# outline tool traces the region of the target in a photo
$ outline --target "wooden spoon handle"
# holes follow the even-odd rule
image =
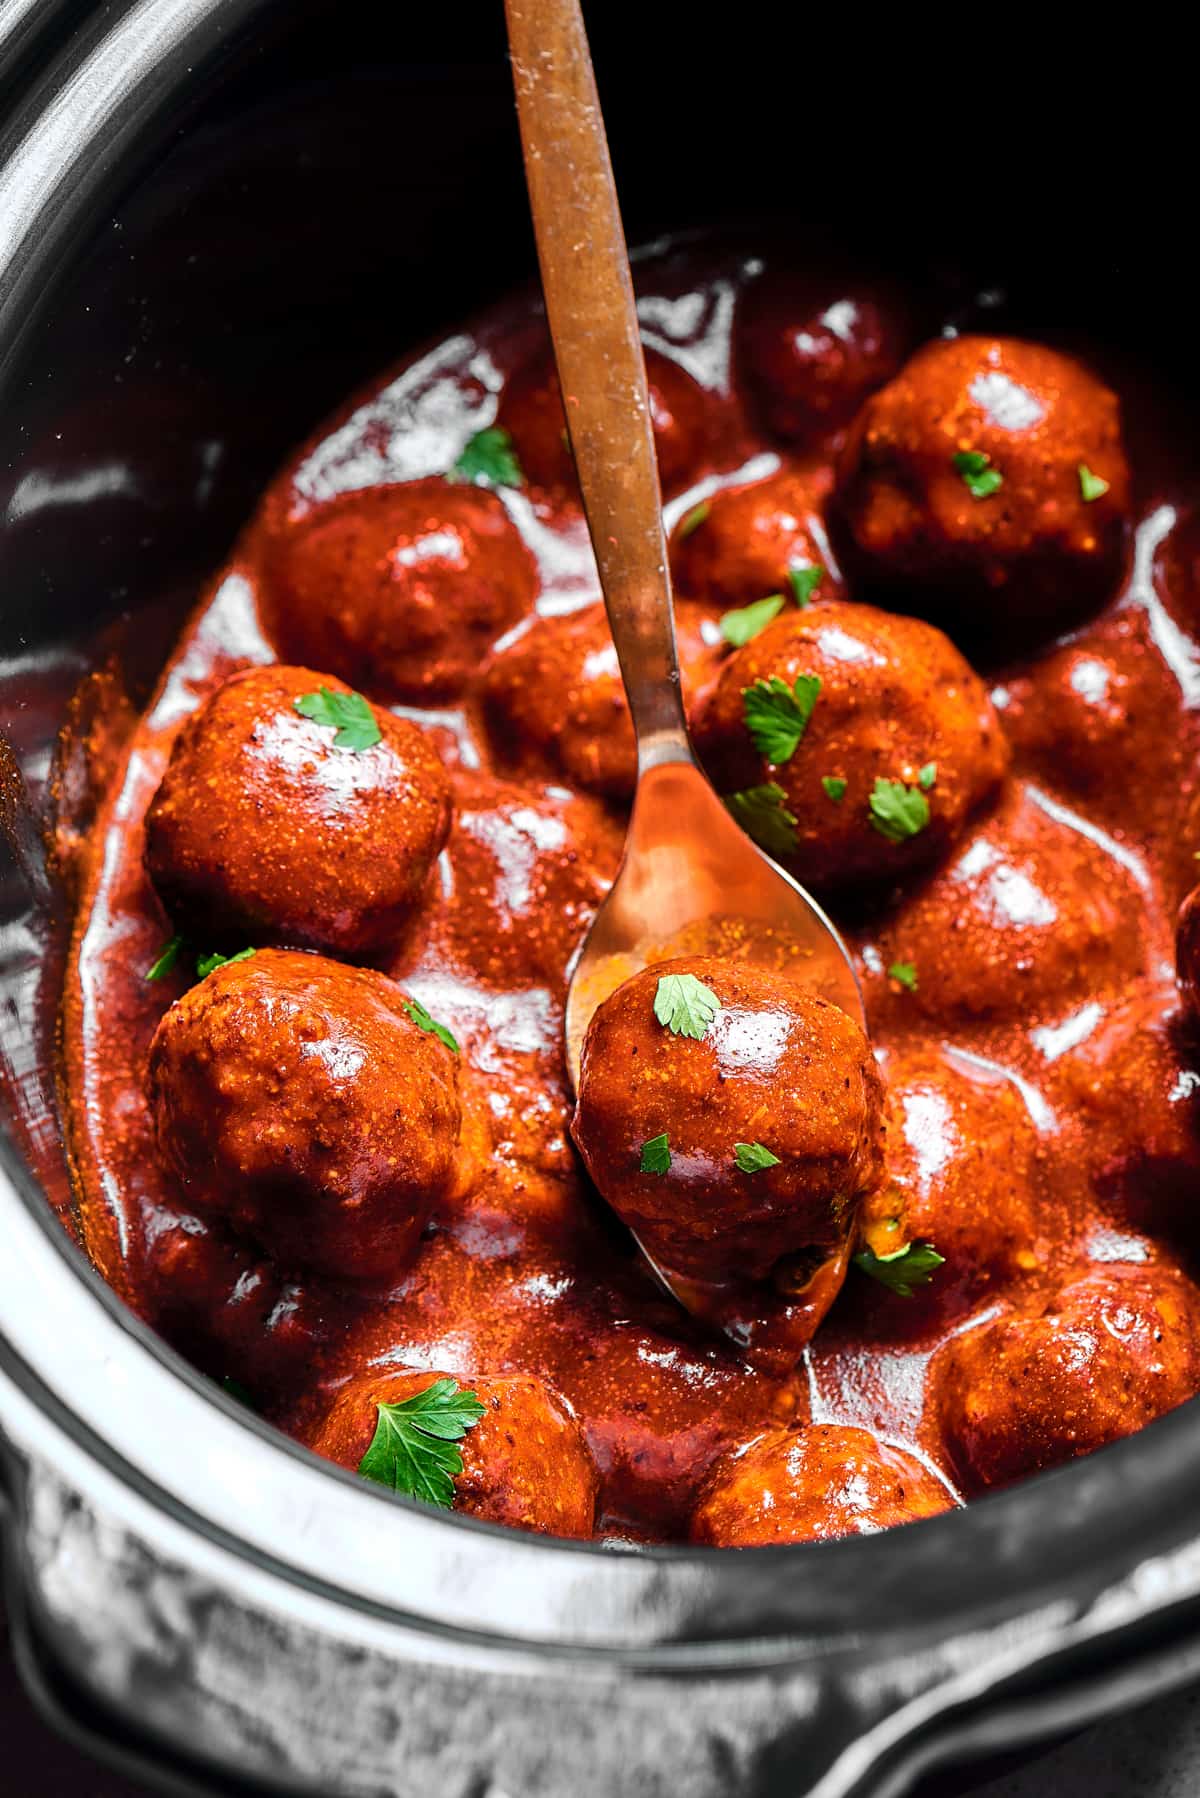
[[[663,762],[692,759],[682,705],[659,484],[644,364],[625,239],[586,35],[578,0],[505,0],[526,172],[546,305],[584,506],[637,738],[640,771]]]

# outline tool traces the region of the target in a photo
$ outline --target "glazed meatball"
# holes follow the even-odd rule
[[[733,809],[759,841],[812,885],[823,886],[895,878],[942,856],[962,832],[969,814],[1000,782],[1007,764],[1007,747],[983,685],[948,639],[932,625],[847,602],[836,602],[782,615],[729,659],[697,725],[697,742],[717,789],[726,795],[773,786],[777,791],[768,823],[735,801]]]
[[[715,958],[692,957],[657,964],[630,978],[596,1010],[584,1039],[573,1134],[593,1182],[658,1264],[672,1272],[700,1282],[763,1278],[784,1264],[811,1273],[843,1257],[861,1195],[877,1184],[881,1170],[881,1083],[869,1045],[859,1026],[836,1007],[772,972]],[[701,1017],[682,1025],[672,1007],[685,994],[701,1006]]]
[[[548,347],[510,377],[501,396],[497,422],[509,432],[524,474],[534,484],[547,489],[576,490],[577,476],[568,438],[561,388],[552,353]],[[668,493],[692,480],[705,460],[709,433],[707,396],[693,378],[674,360],[652,349],[644,351],[649,401],[661,487]]]
[[[873,1533],[954,1508],[950,1491],[913,1456],[880,1441],[865,1429],[830,1424],[776,1429],[725,1456],[712,1472],[691,1520],[691,1540],[716,1547],[745,1548]]]
[[[468,686],[492,643],[532,609],[539,588],[536,565],[498,495],[487,489],[431,477],[342,494],[296,519],[280,522],[265,540],[262,607],[268,632],[284,656],[329,669],[354,685],[389,699],[427,702],[456,697]]]
[[[369,955],[392,941],[420,896],[450,828],[451,806],[447,773],[419,727],[357,700],[380,740],[359,750],[337,746],[338,729],[296,710],[323,694],[346,695],[344,683],[304,668],[274,666],[247,670],[230,678],[191,716],[175,740],[168,766],[145,817],[145,864],[150,878],[173,921],[202,944],[243,946],[246,938],[309,946],[353,957]]]
[[[820,513],[832,481],[827,468],[786,468],[761,480],[722,489],[686,512],[671,535],[670,558],[673,577],[679,593],[717,605],[739,608],[777,592],[792,600],[792,574],[821,573],[811,592],[824,599],[838,592],[838,580],[828,566],[830,559]]]
[[[160,1150],[179,1178],[184,1195],[200,1214],[217,1214],[263,1247],[281,1264],[348,1280],[384,1280],[397,1276],[411,1258],[431,1206],[450,1186],[460,1119],[457,1056],[432,1033],[419,1027],[402,992],[381,974],[297,952],[266,950],[220,967],[188,991],[161,1019],[149,1052],[149,1095]]]
[[[530,988],[564,993],[567,968],[609,886],[621,855],[622,833],[618,824],[596,800],[555,787],[509,783],[477,771],[455,776],[456,815],[447,850],[449,874],[442,903],[424,912],[412,950],[426,965],[431,959],[466,971],[474,982],[536,999]]]
[[[859,1294],[874,1316],[896,1316],[902,1324],[918,1323],[987,1291],[990,1286],[1032,1274],[1049,1260],[1052,1236],[1041,1200],[1041,1143],[1038,1125],[1018,1084],[991,1066],[982,1066],[950,1049],[931,1047],[910,1051],[891,1051],[885,1059],[889,1185],[903,1212],[905,1238],[931,1242],[945,1259],[935,1278],[898,1305],[886,1288],[861,1281]],[[1057,1190],[1049,1221],[1061,1227],[1062,1195]]]
[[[1000,1485],[1095,1449],[1135,1431],[1193,1395],[1200,1383],[1200,1299],[1191,1283],[1167,1268],[1107,1265],[1068,1284],[1035,1310],[1013,1312],[950,1339],[931,1365],[932,1405],[961,1476],[976,1488]]]
[[[955,634],[1010,633],[1016,624],[1052,625],[1110,593],[1118,577],[1130,507],[1130,483],[1116,397],[1081,365],[1051,349],[1013,340],[965,336],[932,342],[917,353],[891,383],[865,402],[840,457],[836,510],[845,532],[851,565],[867,582],[896,593],[898,602],[914,610],[935,609]]]
[[[482,680],[485,709],[492,736],[504,760],[527,769],[531,759],[588,791],[613,799],[631,799],[637,776],[636,744],[620,672],[603,605],[593,605],[573,614],[537,619],[526,632],[494,655]],[[685,694],[698,688],[714,661],[720,633],[701,607],[680,600],[675,607],[676,633]]]
[[[551,1386],[535,1376],[524,1374],[507,1377],[459,1377],[485,1409],[459,1442],[463,1470],[455,1479],[455,1509],[493,1523],[562,1537],[591,1538],[600,1477],[580,1427],[565,1399]],[[396,1368],[381,1368],[354,1378],[342,1391],[308,1443],[316,1453],[356,1471],[374,1438],[380,1404],[402,1404],[447,1374]]]
[[[928,1019],[959,1025],[1056,1018],[1077,1002],[1117,990],[1144,971],[1148,944],[1145,894],[1117,846],[1097,842],[1086,823],[1061,810],[1036,789],[1012,781],[999,807],[970,830],[947,863],[905,900],[867,947],[866,1000],[873,1026],[927,1028]],[[902,991],[886,971],[904,963],[915,970],[912,985]]]
[[[849,423],[865,398],[897,372],[906,350],[907,328],[893,301],[858,284],[770,273],[750,284],[739,303],[735,326],[735,349],[739,372],[760,419],[777,436],[804,449],[814,449]]]

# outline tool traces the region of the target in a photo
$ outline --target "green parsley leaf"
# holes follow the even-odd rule
[[[417,1000],[405,997],[402,1002],[410,1017],[421,1031],[433,1034],[449,1049],[458,1056],[461,1052],[460,1045],[448,1028],[435,1020],[423,1005]]]
[[[962,478],[969,491],[975,499],[984,499],[998,490],[1003,484],[1003,477],[999,471],[990,466],[991,458],[986,453],[972,450],[957,452],[953,458],[953,466]]]
[[[924,791],[928,791],[934,786],[937,776],[937,762],[929,762],[921,767],[918,773],[917,779],[919,787]]]
[[[671,1157],[668,1134],[664,1133],[643,1143],[641,1151],[640,1172],[658,1175],[666,1173],[671,1165]]]
[[[777,783],[771,782],[724,796],[723,802],[732,815],[754,842],[771,854],[787,854],[798,847],[797,819],[786,807],[786,794]]]
[[[713,991],[691,974],[671,974],[658,977],[654,1004],[654,1014],[659,1023],[676,1035],[683,1035],[696,1040],[701,1040],[720,1009],[720,1003]]]
[[[916,991],[918,986],[916,966],[911,962],[895,962],[887,969],[888,977],[894,980],[908,991]]]
[[[519,487],[525,485],[525,477],[514,449],[511,436],[504,428],[493,426],[479,431],[469,439],[453,466],[451,473],[453,480],[483,485]]]
[[[359,693],[341,693],[322,686],[318,691],[300,696],[294,702],[294,710],[319,726],[336,729],[332,747],[358,753],[379,743],[382,735],[369,702]]]
[[[899,782],[880,777],[876,779],[869,803],[872,823],[877,831],[895,844],[917,834],[928,825],[930,818],[929,804],[923,792]]]
[[[215,952],[197,957],[197,979],[203,979],[221,966],[244,961],[253,957],[256,951],[252,948],[247,948],[230,956]]]
[[[470,1389],[460,1389],[456,1380],[443,1377],[402,1403],[377,1403],[377,1427],[372,1441],[357,1470],[361,1475],[400,1493],[443,1508],[451,1508],[454,1501],[454,1481],[463,1470],[461,1451],[454,1445],[484,1416],[485,1408]]]
[[[693,507],[683,516],[677,528],[678,539],[683,542],[705,523],[710,515],[711,509],[709,502],[705,499]]]
[[[783,594],[771,595],[744,608],[727,612],[720,619],[720,631],[725,640],[737,648],[743,646],[759,634],[779,613],[785,602]]]
[[[1090,470],[1085,463],[1079,463],[1078,468],[1078,475],[1081,494],[1085,503],[1090,503],[1100,498],[1109,491],[1110,483]]]
[[[929,1283],[935,1270],[946,1261],[930,1243],[911,1241],[887,1256],[879,1256],[866,1247],[854,1255],[854,1263],[862,1271],[902,1297],[912,1297],[914,1287]]]
[[[737,1168],[743,1173],[752,1174],[780,1164],[780,1159],[758,1142],[748,1143],[735,1143],[735,1160]]]
[[[788,570],[788,578],[797,604],[802,610],[809,606],[814,592],[826,572],[822,566],[802,563],[791,563]]]
[[[847,787],[846,778],[834,776],[823,776],[821,781],[822,787],[827,797],[834,803],[840,803],[844,797]]]
[[[149,981],[157,981],[163,978],[174,969],[185,946],[185,938],[177,933],[163,947],[154,963],[147,971],[144,977]]]
[[[767,681],[761,680],[743,690],[744,717],[747,729],[757,750],[772,765],[781,765],[791,759],[802,740],[821,688],[820,676],[801,674],[791,687],[776,675]]]

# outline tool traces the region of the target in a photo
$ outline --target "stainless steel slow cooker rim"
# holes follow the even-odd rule
[[[433,1516],[360,1485],[236,1410],[146,1330],[86,1266],[6,1150],[12,1178],[0,1180],[0,1197],[24,1256],[10,1253],[0,1290],[16,1353],[70,1416],[78,1440],[97,1439],[156,1493],[251,1556],[261,1555],[330,1590],[329,1567],[337,1565],[342,1597],[403,1616],[424,1602],[421,1623],[625,1653],[707,1645],[735,1659],[745,1645],[793,1655],[846,1642],[871,1629],[902,1632],[907,1616],[890,1591],[889,1568],[961,1561],[965,1541],[977,1557],[972,1584],[922,1612],[947,1629],[968,1613],[1017,1611],[1060,1589],[1082,1559],[1071,1494],[1103,1486],[1108,1502],[1091,1504],[1086,1528],[1103,1525],[1089,1551],[1088,1586],[1096,1592],[1145,1557],[1148,1528],[1186,1539],[1184,1498],[1200,1473],[1200,1413],[1190,1406],[1140,1438],[955,1515],[914,1526],[892,1538],[761,1551],[751,1558],[673,1547],[631,1555],[513,1535],[466,1518]],[[0,175],[0,313],[25,304],[32,324],[34,291],[45,282],[71,219],[103,178],[111,176],[153,117],[155,100],[184,70],[198,84],[207,58],[228,33],[265,8],[264,0],[136,0],[112,25],[60,90],[31,108],[32,123]],[[243,1480],[221,1493],[216,1518],[197,1501],[199,1468],[163,1465],[141,1416],[106,1415],[103,1431],[81,1413],[65,1364],[86,1332],[99,1365],[138,1380],[145,1395],[182,1405],[182,1436]],[[245,1480],[261,1471],[265,1491],[285,1472],[296,1487],[252,1524],[244,1514]],[[374,1557],[359,1578],[344,1566],[344,1543],[360,1533],[373,1544],[386,1532],[388,1553]],[[79,1329],[73,1338],[46,1336],[40,1294],[60,1302]],[[1172,1504],[1138,1510],[1125,1499],[1125,1479],[1136,1474]],[[861,1600],[854,1630],[821,1605],[852,1591]],[[1024,1584],[1014,1580],[1013,1542],[1023,1538],[1040,1552],[1023,1566]],[[727,1623],[752,1613],[777,1620],[738,1639]],[[804,1603],[789,1588],[803,1574]],[[232,1498],[244,1505],[241,1520],[228,1509]]]

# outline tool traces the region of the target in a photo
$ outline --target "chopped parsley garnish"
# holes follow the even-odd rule
[[[323,686],[318,691],[300,696],[294,702],[294,710],[319,726],[336,729],[332,747],[352,752],[361,752],[381,742],[381,732],[369,702],[361,694],[337,692]]]
[[[447,1048],[457,1055],[461,1053],[459,1044],[448,1028],[435,1020],[420,1001],[405,997],[402,1002],[411,1019],[421,1031],[435,1035]]]
[[[923,792],[918,788],[907,787],[903,783],[879,777],[875,782],[869,802],[872,823],[877,831],[893,843],[899,843],[917,834],[928,825],[930,818],[929,804]]]
[[[740,1142],[735,1144],[734,1152],[736,1165],[739,1171],[748,1174],[752,1174],[780,1164],[780,1159],[759,1142],[745,1143]]]
[[[1109,491],[1110,483],[1090,470],[1085,463],[1079,463],[1078,474],[1081,496],[1085,503],[1090,503],[1100,498]]]
[[[219,967],[248,960],[256,954],[254,948],[248,948],[229,956],[216,952],[197,957],[196,969],[198,979],[204,979]]]
[[[797,605],[802,609],[808,608],[814,592],[826,572],[822,566],[800,563],[792,563],[788,570],[788,577]]]
[[[145,978],[149,981],[157,981],[163,978],[174,969],[185,946],[185,938],[177,933],[164,945],[152,966],[146,971]]]
[[[695,976],[688,974],[672,974],[659,976],[654,1001],[654,1013],[658,1022],[674,1034],[701,1040],[720,1009],[720,1003],[715,994]]]
[[[785,855],[798,847],[797,819],[786,807],[786,794],[777,783],[772,782],[746,789],[724,796],[724,803],[732,815],[754,842],[769,853]]]
[[[918,981],[915,962],[898,962],[892,964],[887,971],[888,977],[910,992],[917,990]]]
[[[232,1376],[224,1376],[220,1382],[221,1388],[229,1398],[251,1410],[256,1409],[254,1398],[248,1388],[241,1382]]]
[[[953,458],[953,466],[974,498],[983,499],[996,492],[1003,484],[1003,477],[998,470],[990,466],[991,457],[982,451],[969,450],[956,453]]]
[[[937,776],[937,762],[929,762],[921,767],[918,773],[917,779],[919,787],[924,791],[928,791],[934,786]]]
[[[658,1175],[666,1173],[671,1165],[671,1157],[668,1134],[664,1133],[643,1143],[640,1160],[640,1172]]]
[[[680,541],[685,540],[704,524],[710,515],[711,509],[709,502],[705,499],[693,507],[684,515],[679,524],[677,533]]]
[[[452,478],[458,481],[493,486],[522,487],[525,483],[525,477],[514,449],[510,434],[501,427],[493,426],[479,431],[469,439],[452,468]]]
[[[823,776],[821,782],[822,787],[827,797],[834,803],[840,803],[844,797],[847,787],[846,778],[834,776]]]
[[[430,1386],[399,1404],[377,1403],[377,1424],[373,1440],[359,1464],[358,1473],[392,1490],[442,1508],[453,1507],[454,1481],[463,1471],[461,1451],[455,1446],[486,1412],[475,1393],[448,1377],[435,1380]]]
[[[791,759],[804,735],[821,688],[820,676],[801,674],[791,686],[777,675],[742,690],[745,723],[756,749],[772,765],[781,765]]]
[[[720,620],[720,631],[725,640],[736,647],[742,647],[758,635],[773,621],[786,603],[783,594],[775,594],[753,603],[744,608],[726,612]]]
[[[902,1297],[911,1297],[916,1286],[928,1284],[937,1268],[943,1265],[945,1260],[929,1242],[909,1242],[889,1255],[879,1256],[866,1246],[854,1256],[854,1263],[862,1271]]]

